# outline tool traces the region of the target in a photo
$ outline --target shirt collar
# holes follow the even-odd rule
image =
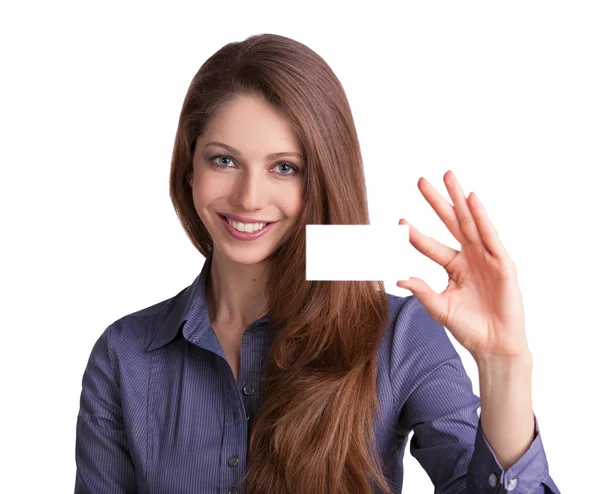
[[[165,345],[172,341],[178,334],[185,323],[185,329],[183,333],[185,338],[194,343],[198,342],[211,326],[207,307],[205,287],[213,255],[212,249],[207,256],[201,271],[192,284],[171,299],[173,306],[156,330],[146,350],[148,352]],[[256,329],[271,320],[268,314],[255,321],[248,330]]]

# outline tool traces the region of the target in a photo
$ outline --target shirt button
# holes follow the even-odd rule
[[[237,494],[238,492],[238,491],[235,486],[228,488],[228,494]]]
[[[248,396],[248,395],[252,395],[254,392],[255,391],[253,387],[249,385],[245,385],[243,389],[243,393]]]
[[[233,468],[234,467],[238,464],[239,460],[238,456],[234,455],[233,455],[229,457],[228,461],[228,465]]]
[[[497,483],[497,476],[493,473],[492,472],[489,476],[488,481],[490,486],[495,487]]]
[[[508,490],[506,491],[512,491],[516,488],[517,484],[517,479],[515,478],[516,479],[511,479],[508,484],[506,489]]]

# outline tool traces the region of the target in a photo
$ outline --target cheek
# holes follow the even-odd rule
[[[225,177],[212,173],[200,173],[198,180],[198,186],[194,189],[199,201],[204,203],[209,202],[214,198],[225,196],[228,194],[231,187],[231,180],[229,180]]]
[[[286,215],[290,217],[294,217],[298,216],[302,208],[302,189],[299,187],[291,187],[289,191],[288,189],[285,194],[282,194],[280,201],[281,207]]]

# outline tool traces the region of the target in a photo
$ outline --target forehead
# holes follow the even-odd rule
[[[239,149],[244,149],[256,147],[271,149],[276,152],[281,151],[290,151],[301,152],[300,143],[292,127],[282,114],[271,104],[263,98],[251,96],[239,96],[217,111],[207,124],[201,141],[207,142],[214,139],[227,143]],[[282,145],[285,148],[279,149]]]

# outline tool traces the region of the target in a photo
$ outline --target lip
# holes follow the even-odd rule
[[[218,214],[220,220],[224,225],[228,232],[234,237],[240,240],[252,240],[256,239],[260,237],[266,233],[274,226],[276,222],[269,223],[259,231],[250,233],[251,232],[241,232],[233,228],[228,222],[224,215]]]
[[[227,214],[217,213],[218,215],[229,218],[233,220],[245,223],[276,223],[276,221],[271,221],[256,219],[240,217],[235,215]]]

